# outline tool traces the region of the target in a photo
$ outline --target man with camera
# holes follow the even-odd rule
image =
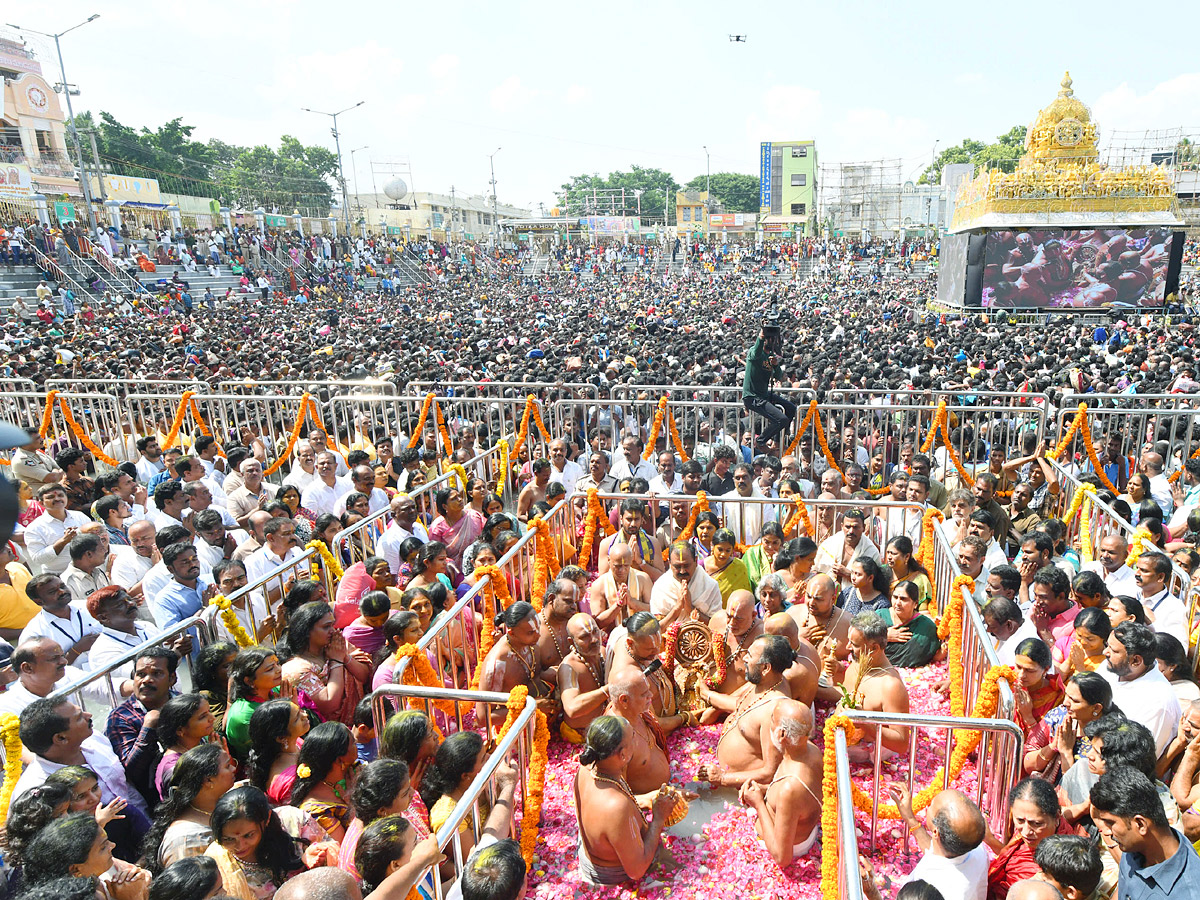
[[[783,396],[770,390],[771,383],[779,371],[781,336],[781,326],[777,316],[768,316],[757,339],[747,355],[743,389],[743,403],[746,409],[763,417],[764,421],[762,430],[755,440],[760,447],[785,430],[788,422],[795,419],[797,407]]]

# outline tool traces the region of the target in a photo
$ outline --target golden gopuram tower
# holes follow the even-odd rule
[[[1098,144],[1099,130],[1088,107],[1075,96],[1069,72],[1064,75],[1057,98],[1040,111],[1027,133],[1024,153],[1014,171],[983,170],[958,190],[950,232],[1038,227],[1089,228],[1109,226],[1183,226],[1170,174],[1164,166],[1140,165],[1115,168],[1100,163]]]

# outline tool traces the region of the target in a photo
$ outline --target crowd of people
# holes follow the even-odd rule
[[[1190,325],[1149,320],[1084,327],[1068,319],[1046,322],[1044,344],[1004,323],[948,319],[924,311],[930,282],[839,265],[848,248],[814,247],[820,270],[803,283],[763,276],[775,250],[695,248],[686,274],[581,248],[544,275],[430,244],[405,248],[431,270],[431,280],[391,293],[360,280],[389,250],[365,243],[348,262],[299,275],[295,295],[253,294],[152,317],[100,304],[91,319],[57,310],[53,322],[6,322],[7,374],[40,383],[51,377],[340,379],[592,382],[603,399],[616,385],[695,384],[698,392],[739,384],[762,429],[754,446],[693,421],[684,427],[695,458],[678,459],[664,430],[646,455],[651,413],[601,399],[586,420],[516,468],[503,488],[478,470],[463,485],[421,490],[438,473],[435,431],[412,422],[377,422],[367,435],[310,432],[292,448],[277,484],[263,476],[282,448],[253,434],[192,435],[167,451],[153,427],[113,438],[119,467],[99,467],[70,437],[30,439],[7,468],[22,490],[19,525],[0,568],[0,634],[7,642],[0,710],[17,714],[27,758],[10,806],[4,859],[10,894],[64,897],[101,888],[113,900],[317,895],[432,896],[435,878],[467,899],[517,900],[529,877],[518,843],[508,838],[519,777],[511,760],[499,761],[490,806],[460,830],[461,876],[431,836],[456,813],[492,750],[479,730],[504,722],[504,707],[479,705],[470,728],[413,710],[394,713],[377,735],[369,698],[396,676],[396,649],[442,630],[463,653],[429,658],[447,683],[461,683],[465,660],[494,628],[479,685],[502,694],[526,686],[561,740],[580,748],[573,772],[580,880],[606,886],[642,879],[660,857],[662,834],[697,794],[672,764],[670,735],[717,727],[716,761],[694,773],[704,791],[728,789],[756,815],[755,836],[781,869],[815,851],[821,817],[822,769],[816,722],[839,703],[889,714],[910,710],[908,674],[943,661],[932,581],[920,563],[924,510],[944,510],[946,534],[1003,664],[1015,666],[1024,776],[1011,794],[1012,840],[997,839],[968,795],[943,790],[919,822],[901,785],[890,788],[924,855],[899,897],[1035,897],[1043,884],[1069,897],[1151,896],[1164,885],[1200,885],[1193,842],[1200,839],[1200,694],[1188,665],[1190,598],[1171,593],[1172,571],[1200,565],[1200,467],[1170,435],[1102,435],[1107,490],[1085,459],[1070,466],[1073,477],[1151,535],[1155,548],[1134,555],[1121,534],[1105,535],[1087,564],[1064,528],[1062,485],[1035,433],[1013,427],[984,434],[968,480],[945,453],[921,454],[916,430],[886,438],[848,417],[831,431],[830,462],[808,434],[787,454],[796,410],[775,421],[773,388],[897,390],[1022,391],[1055,405],[1066,392],[1197,392]],[[512,604],[487,623],[480,604],[451,619],[448,612],[559,498],[593,489],[632,496],[605,506],[612,532],[581,559],[586,523],[555,543],[555,567],[537,612],[527,584],[511,581]],[[706,677],[688,693],[661,657],[674,625],[702,628],[712,639]],[[94,734],[91,713],[55,693],[146,645],[112,680],[121,698]],[[236,599],[237,630],[216,619],[223,640],[210,644],[185,624],[208,604],[282,568],[284,576]],[[851,748],[858,765],[908,752],[910,730],[890,725]],[[460,462],[497,437],[493,421],[450,421]],[[315,539],[346,568],[338,583],[315,580],[296,557]],[[795,537],[786,520],[797,496],[811,512],[812,535]],[[386,511],[373,537],[336,541],[338,532]],[[178,683],[184,658],[193,674],[185,692]],[[763,325],[783,339],[766,348]],[[866,864],[863,888],[879,891]]]

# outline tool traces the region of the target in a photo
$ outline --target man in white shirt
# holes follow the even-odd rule
[[[131,546],[123,548],[112,548],[114,562],[109,575],[111,582],[124,588],[135,598],[142,598],[142,581],[156,561],[155,530],[153,523],[146,519],[130,526],[128,533]]]
[[[183,490],[188,499],[188,524],[194,530],[190,520],[198,513],[207,510],[212,510],[219,515],[226,528],[235,530],[238,526],[238,522],[225,506],[218,504],[214,501],[210,483],[206,478],[202,480],[183,483]]]
[[[89,597],[88,611],[101,626],[101,631],[89,653],[90,669],[98,672],[161,632],[156,626],[137,620],[138,604],[125,590],[114,585]],[[173,640],[169,645],[183,655],[191,652],[190,639],[185,633],[182,637],[186,645],[176,645]],[[130,660],[120,675],[124,678],[132,678],[136,660]]]
[[[621,442],[621,452],[615,453],[611,474],[618,483],[625,477],[637,477],[644,478],[648,483],[657,473],[655,467],[648,461],[641,458],[644,447],[642,440],[635,436],[628,436]]]
[[[339,496],[334,503],[333,514],[340,517],[346,513],[346,500],[350,493],[358,492],[367,496],[369,513],[373,514],[386,508],[389,502],[387,495],[382,489],[375,487],[375,480],[374,471],[370,466],[358,465],[350,472],[350,479],[352,490]]]
[[[316,462],[317,478],[302,491],[302,505],[317,516],[334,512],[334,505],[338,499],[353,490],[353,483],[347,478],[340,478],[336,475],[338,458],[333,452],[325,451],[318,456]]]
[[[1107,662],[1096,671],[1112,685],[1113,701],[1128,718],[1145,725],[1155,739],[1156,753],[1160,757],[1177,732],[1181,718],[1181,708],[1175,691],[1156,665],[1157,654],[1155,632],[1148,626],[1126,621],[1115,628],[1108,638],[1104,652]]]
[[[670,548],[669,561],[669,572],[655,581],[650,600],[650,611],[665,629],[675,621],[686,622],[694,610],[705,623],[722,608],[722,598],[717,584],[698,564],[694,551],[687,542],[678,542]]]
[[[1128,557],[1128,543],[1120,533],[1108,534],[1100,540],[1097,560],[1084,565],[1082,570],[1095,572],[1100,575],[1112,596],[1137,596],[1138,586],[1133,570],[1125,562]]]
[[[190,499],[184,491],[182,484],[178,479],[170,479],[159,484],[154,491],[154,508],[149,517],[156,530],[161,532],[169,527],[185,527],[182,520],[190,511]]]
[[[247,577],[251,584],[258,581],[277,568],[291,562],[303,554],[295,545],[295,525],[291,519],[284,517],[274,517],[264,525],[265,545],[245,558],[245,566]],[[290,578],[301,579],[308,576],[302,574],[298,564],[277,577],[265,586],[268,600],[273,602],[282,592],[282,584]]]
[[[38,499],[47,511],[33,521],[25,530],[25,546],[34,574],[52,573],[61,574],[71,562],[67,547],[81,530],[94,522],[87,515],[68,509],[67,491],[60,485],[55,483],[43,486],[38,492]]]
[[[398,495],[391,500],[390,507],[392,520],[376,543],[375,552],[377,556],[382,556],[388,563],[390,571],[394,574],[399,572],[401,563],[399,552],[399,546],[407,537],[414,536],[426,544],[430,539],[425,528],[417,519],[417,510],[415,502],[410,496]]]
[[[337,448],[329,446],[329,439],[326,432],[318,428],[313,428],[308,435],[308,441],[314,452],[317,460],[323,452],[331,452],[335,456],[338,477],[348,476],[349,470],[345,461],[341,454],[337,452]]]
[[[993,640],[995,649],[1000,665],[1015,665],[1015,650],[1022,640],[1031,637],[1038,637],[1036,627],[1030,618],[1024,616],[1016,600],[1004,595],[992,594],[983,608],[981,614],[987,631]]]
[[[649,481],[649,491],[657,495],[670,494],[679,494],[682,490],[682,477],[676,470],[676,461],[673,451],[664,451],[658,455],[658,474]]]
[[[182,457],[176,464],[176,471],[184,485],[199,482],[208,487],[212,495],[212,504],[224,508],[228,506],[228,499],[223,489],[217,481],[208,475],[201,460],[196,457]]]
[[[550,481],[563,484],[568,495],[573,492],[578,481],[583,475],[582,466],[568,458],[568,446],[565,440],[557,439],[550,443],[549,449],[550,453],[551,469]]]
[[[20,716],[24,709],[36,700],[50,695],[57,689],[65,688],[85,677],[85,671],[66,664],[66,656],[58,643],[49,637],[34,637],[19,643],[11,658],[12,669],[17,673],[17,681],[10,684],[4,692],[0,693],[0,711]]]
[[[1134,572],[1138,590],[1137,597],[1141,602],[1151,626],[1156,632],[1169,634],[1177,638],[1184,647],[1188,646],[1187,612],[1181,599],[1169,593],[1167,582],[1171,576],[1172,566],[1170,558],[1163,553],[1143,553],[1136,562]]]
[[[311,445],[306,442],[298,442],[295,454],[295,462],[283,483],[293,485],[302,493],[317,477],[315,466],[316,455]]]
[[[984,560],[985,569],[990,570],[995,567],[1009,564],[1009,559],[994,537],[995,518],[986,510],[975,510],[968,521],[967,534],[976,537],[985,542],[987,550]]]
[[[1150,490],[1151,498],[1162,510],[1164,521],[1170,520],[1174,503],[1171,483],[1164,473],[1165,463],[1161,455],[1154,451],[1141,454],[1141,464],[1144,472],[1150,480]]]
[[[59,576],[46,573],[32,578],[26,585],[26,594],[43,609],[26,624],[17,643],[22,643],[40,637],[47,637],[58,643],[66,655],[66,662],[84,669],[88,668],[87,653],[102,628],[86,611],[86,607],[72,603],[70,593]]]
[[[984,818],[977,806],[962,792],[952,789],[942,790],[930,802],[926,814],[928,828],[913,814],[910,790],[902,783],[892,783],[888,789],[900,813],[924,855],[902,883],[923,880],[938,889],[944,898],[961,898],[965,900],[984,900],[987,892],[989,864],[988,852],[982,841],[986,830]]]
[[[734,490],[717,498],[722,501],[719,508],[725,527],[733,532],[737,541],[749,545],[757,542],[764,524],[775,520],[775,508],[773,504],[758,502],[740,502],[744,499],[763,497],[753,479],[753,470],[749,465],[739,464],[733,469]]]
[[[13,796],[19,796],[31,788],[44,783],[49,775],[68,765],[84,765],[96,773],[101,791],[101,803],[107,805],[120,796],[128,803],[123,813],[137,838],[149,828],[149,818],[144,799],[127,782],[124,770],[107,739],[92,733],[91,715],[68,700],[56,702],[47,698],[34,701],[22,713],[20,733],[22,744],[34,757],[17,783]]]
[[[880,562],[880,553],[871,540],[865,536],[865,516],[862,510],[855,508],[847,511],[842,520],[842,531],[829,537],[820,544],[814,562],[813,571],[828,574],[840,583],[840,590],[850,586],[849,575],[849,566],[856,558],[867,557]]]

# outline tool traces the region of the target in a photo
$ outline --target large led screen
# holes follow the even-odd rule
[[[1169,228],[1078,230],[1048,228],[989,232],[986,241],[982,299],[983,307],[1006,308],[1129,308],[1163,306],[1173,234]]]

